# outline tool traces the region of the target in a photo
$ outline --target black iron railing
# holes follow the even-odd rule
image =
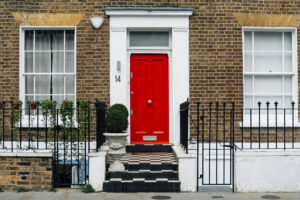
[[[183,147],[186,151],[186,153],[188,153],[189,131],[189,100],[187,100],[187,101],[181,104],[180,105],[180,142]]]
[[[268,102],[264,103],[258,102],[256,108],[238,108],[234,102],[228,103],[211,102],[207,104],[196,103],[196,114],[197,118],[196,125],[196,129],[190,129],[194,138],[190,139],[189,145],[194,146],[187,149],[197,151],[197,185],[198,179],[202,179],[202,185],[234,185],[234,153],[236,149],[291,149],[300,149],[300,127],[298,122],[299,110],[295,107],[295,103],[285,104],[285,109],[276,102],[272,103]]]
[[[295,102],[288,103],[285,109],[279,106],[278,102],[271,103],[266,101],[265,105],[258,101],[256,108],[246,109],[242,109],[240,112],[241,119],[237,122],[239,127],[239,134],[238,132],[239,139],[236,144],[239,148],[244,149],[296,149],[300,148],[299,141],[300,143],[300,132],[298,120],[298,114],[299,116],[298,108],[295,108]]]
[[[78,102],[73,106],[67,106],[57,109],[54,104],[46,107],[37,102],[33,104],[26,104],[24,107],[18,106],[13,102],[0,102],[0,150],[10,152],[30,151],[35,152],[49,151],[53,153],[53,164],[54,186],[61,187],[79,186],[87,183],[88,179],[88,154],[92,151],[96,151],[103,142],[103,138],[105,114],[105,103],[97,101],[95,107],[88,102],[82,104]]]

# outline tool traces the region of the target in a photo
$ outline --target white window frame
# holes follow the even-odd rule
[[[275,118],[275,114],[273,110],[269,114],[269,123],[267,123],[267,118],[266,114],[261,114],[261,120],[259,125],[258,120],[258,116],[257,111],[252,113],[252,124],[250,124],[250,114],[245,114],[245,111],[250,111],[248,110],[252,108],[245,108],[245,75],[281,75],[292,75],[292,99],[295,103],[294,118],[294,124],[292,121],[292,114],[286,115],[286,122],[285,126],[289,127],[293,125],[299,127],[300,125],[298,121],[298,78],[298,60],[297,56],[298,49],[297,51],[298,46],[297,37],[297,28],[291,27],[242,27],[242,33],[243,69],[243,105],[244,113],[242,126],[247,127],[251,126],[254,127],[260,126],[265,128],[267,126],[272,127],[276,126]],[[245,38],[244,34],[248,31],[257,32],[291,32],[292,34],[292,72],[245,72],[245,53],[247,53],[245,50]],[[277,127],[284,127],[284,116],[278,112],[277,119]],[[252,46],[253,48],[254,38],[252,38]],[[252,54],[254,55],[254,50],[252,47]],[[270,108],[274,109],[274,105],[270,106]],[[284,62],[284,55],[283,57],[283,64]],[[251,58],[254,60],[254,56]],[[251,82],[254,84],[254,81]],[[253,100],[253,104],[255,103]],[[281,52],[284,53],[284,51]]]
[[[127,49],[130,50],[153,50],[157,49],[164,50],[171,50],[172,48],[172,40],[171,29],[169,28],[128,28],[127,33]],[[133,32],[140,32],[138,31],[143,32],[154,32],[158,31],[167,32],[169,33],[169,45],[167,46],[130,46],[130,33]]]
[[[24,54],[25,44],[25,30],[74,30],[74,73],[39,73],[42,74],[61,74],[65,75],[67,74],[74,75],[74,102],[76,105],[76,91],[77,93],[76,86],[76,59],[77,51],[76,42],[77,44],[76,37],[77,33],[76,32],[76,26],[20,26],[19,39],[20,37],[19,44],[19,50],[20,54],[19,59],[20,66],[19,77],[19,98],[23,103],[23,110],[25,107],[25,75],[24,77],[25,69],[25,58]],[[25,116],[23,111],[23,113],[24,119],[22,119],[22,127],[26,128],[27,127],[29,126],[29,122],[28,117]],[[36,127],[37,125],[37,118],[36,120],[34,116],[32,116],[32,122],[30,123],[30,127]],[[39,127],[43,128],[42,116],[39,116]],[[64,90],[64,96],[68,95]],[[64,68],[65,66],[65,60],[64,62]],[[65,48],[64,50],[64,55],[65,53]],[[26,73],[26,74],[30,74],[31,73]],[[64,39],[65,41],[65,36]]]

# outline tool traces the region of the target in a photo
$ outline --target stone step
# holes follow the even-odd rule
[[[107,172],[106,175],[106,180],[108,180],[112,178],[120,178],[123,180],[132,180],[135,178],[143,178],[146,180],[155,180],[158,178],[166,178],[170,180],[178,180],[178,171],[168,170],[155,171],[147,170],[143,170],[129,171],[127,170],[123,172]]]
[[[129,164],[125,163],[125,169],[129,171],[146,170],[156,171],[167,170],[172,170],[176,171],[178,170],[178,166],[177,162],[173,162],[175,163],[131,163]]]
[[[124,180],[117,178],[112,178],[109,180],[104,181],[103,187],[103,191],[106,192],[180,192],[180,181],[176,180],[160,179],[152,180],[138,179],[128,180]]]
[[[131,144],[126,146],[126,151],[129,152],[167,152],[171,153],[172,151],[172,145],[168,144]]]

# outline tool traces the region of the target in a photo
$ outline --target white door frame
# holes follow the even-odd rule
[[[144,8],[142,9],[137,8],[133,9],[124,9],[106,8],[106,15],[110,15],[110,104],[121,103],[127,106],[130,111],[130,57],[131,53],[165,53],[169,55],[169,143],[176,145],[180,143],[180,130],[179,105],[189,97],[189,16],[193,13],[192,9],[167,9],[163,10],[159,9],[156,10],[152,8],[148,10]],[[170,30],[171,34],[170,48],[163,48],[157,49],[153,48],[141,49],[134,49],[128,48],[128,30],[135,29],[135,28],[140,29],[154,30],[161,29],[166,29]],[[120,78],[120,82],[116,82],[116,76]],[[128,132],[131,131],[129,127]]]

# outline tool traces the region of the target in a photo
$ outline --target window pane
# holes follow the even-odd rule
[[[53,52],[53,72],[64,72],[64,53],[62,52]]]
[[[25,114],[29,114],[29,111],[28,113],[29,106],[28,102],[33,102],[34,101],[34,97],[32,96],[25,96],[25,101],[23,106],[24,106],[26,110],[25,109]]]
[[[130,32],[130,46],[140,47],[143,46],[159,46],[168,47],[169,45],[169,32],[165,31],[164,32],[154,31],[132,31],[134,32]]]
[[[292,96],[287,96],[283,97],[285,98],[285,108],[292,108],[292,103],[291,105],[292,101]]]
[[[252,32],[244,32],[244,43],[245,41],[244,45],[245,51],[252,51]]]
[[[66,95],[65,98],[66,100],[73,101],[73,104],[75,101],[74,95]],[[74,105],[75,105],[76,104],[74,104]]]
[[[293,68],[292,65],[293,67],[292,60],[292,53],[285,53],[284,56],[285,54],[284,67],[284,71],[286,72],[290,72],[294,71],[291,69]]]
[[[53,95],[53,99],[51,100],[56,101],[57,105],[58,110],[59,109],[64,99],[64,96],[62,95],[59,96]]]
[[[38,51],[35,55],[35,72],[51,72],[51,53],[47,53],[43,52],[44,53],[38,53]]]
[[[52,31],[53,36],[52,34],[53,41],[52,44],[52,50],[63,50],[64,48],[64,31],[62,30],[58,30],[60,31]]]
[[[25,78],[25,94],[33,94],[34,92],[33,87],[34,89],[34,79],[32,75],[26,75]]]
[[[281,51],[283,50],[282,45],[282,33],[280,32],[254,32],[254,50],[257,51]]]
[[[36,75],[35,78],[35,93],[38,94],[50,94],[50,75]]]
[[[74,53],[72,52],[66,52],[66,62],[65,60],[66,64],[66,72],[70,73],[74,72]]]
[[[39,95],[35,97],[36,101],[39,101],[40,102],[44,100],[49,100],[50,98],[50,96],[46,95],[48,96],[39,96]]]
[[[244,67],[244,71],[247,72],[252,72],[252,53],[245,53],[244,60],[245,58],[244,62],[245,66]]]
[[[245,86],[244,84],[245,89],[245,93],[252,93],[252,76],[245,76]]]
[[[253,108],[253,100],[252,96],[246,96],[245,99],[245,103],[244,107],[247,108]]]
[[[67,75],[65,76],[66,78],[66,89],[65,93],[68,94],[74,94],[74,75]]]
[[[74,30],[66,30],[66,50],[74,50]]]
[[[282,72],[282,53],[255,53],[254,62],[254,71],[257,72]]]
[[[53,78],[53,94],[64,94],[64,75],[54,75],[52,76]]]
[[[266,103],[268,102],[270,103],[269,108],[273,108],[275,107],[274,104],[277,100],[278,104],[278,108],[282,108],[283,104],[282,99],[284,98],[281,96],[256,96],[254,99],[254,103],[256,108],[258,107],[257,103],[260,101],[262,104],[261,103],[261,108],[267,108]]]
[[[284,50],[287,51],[292,51],[292,33],[290,32],[285,32],[284,35]]]
[[[33,50],[33,31],[31,30],[26,30],[25,33],[25,50]]]
[[[292,77],[288,76],[285,76],[284,79],[284,90],[285,94],[292,94]]]
[[[25,55],[25,72],[33,72],[33,53],[29,52],[26,52]]]
[[[254,93],[257,94],[278,94],[278,95],[282,94],[283,85],[282,82],[282,76],[256,76],[254,80]]]
[[[35,49],[38,50],[50,50],[51,45],[50,44],[50,39],[51,37],[50,32],[52,31],[41,30],[37,30],[35,33],[36,40],[35,41]]]

